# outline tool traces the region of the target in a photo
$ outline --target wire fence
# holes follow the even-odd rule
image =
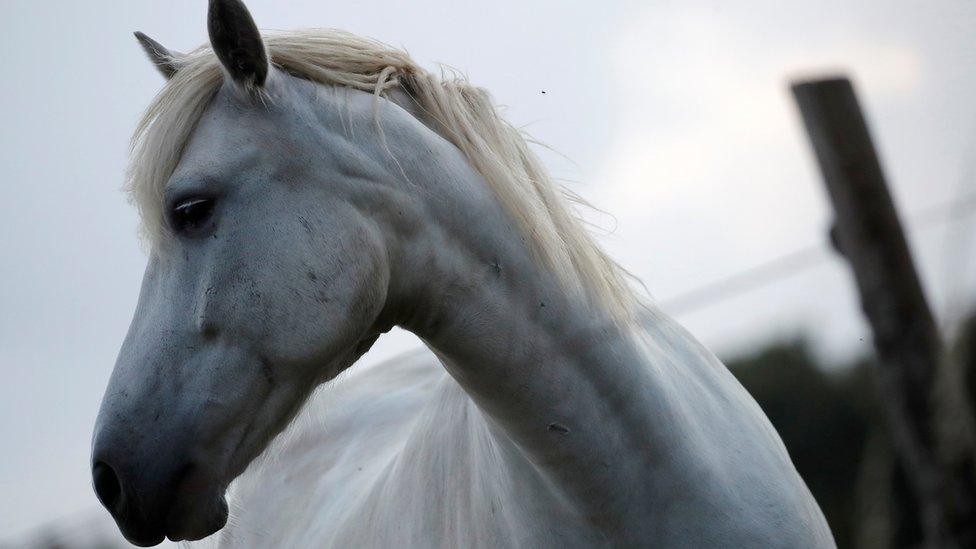
[[[670,314],[679,316],[703,310],[724,301],[762,288],[791,277],[799,275],[825,263],[832,257],[828,242],[800,248],[680,294],[659,301],[659,306]],[[959,199],[938,204],[917,212],[908,217],[909,229],[920,231],[966,218],[976,212],[976,192]]]

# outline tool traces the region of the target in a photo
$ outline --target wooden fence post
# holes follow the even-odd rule
[[[938,411],[946,408],[945,394],[937,391],[942,364],[946,357],[944,347],[918,278],[909,248],[853,87],[846,77],[793,83],[792,89],[822,173],[836,217],[830,238],[851,266],[864,312],[872,328],[879,367],[877,371],[890,434],[917,500],[928,547],[973,547],[976,513],[971,469],[955,470],[940,463]]]

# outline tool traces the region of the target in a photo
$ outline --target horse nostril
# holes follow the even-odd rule
[[[107,509],[114,514],[121,497],[121,486],[118,477],[113,469],[106,463],[100,461],[95,463],[92,470],[93,474],[94,487],[98,498]]]

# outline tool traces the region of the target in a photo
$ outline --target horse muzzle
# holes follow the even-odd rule
[[[171,541],[198,540],[217,532],[226,524],[229,510],[222,489],[215,489],[199,468],[191,464],[183,464],[170,468],[171,474],[159,474],[167,468],[140,467],[133,461],[131,466],[124,460],[114,459],[96,446],[92,470],[94,487],[98,498],[113,517],[125,538],[134,545],[146,547],[160,544],[167,536]]]

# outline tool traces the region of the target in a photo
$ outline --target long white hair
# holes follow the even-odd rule
[[[264,38],[272,64],[292,75],[322,84],[343,86],[376,94],[378,98],[390,90],[401,89],[436,123],[436,131],[462,151],[507,211],[521,227],[539,260],[567,288],[624,323],[631,320],[639,301],[627,281],[627,274],[598,247],[569,203],[582,201],[554,182],[528,144],[526,135],[501,118],[488,93],[457,74],[435,75],[417,65],[406,52],[340,30],[318,29],[268,34]],[[176,167],[193,130],[224,79],[220,64],[208,45],[175,59],[177,70],[146,111],[135,132],[125,187],[141,213],[144,232],[152,241],[164,234],[163,189]]]

